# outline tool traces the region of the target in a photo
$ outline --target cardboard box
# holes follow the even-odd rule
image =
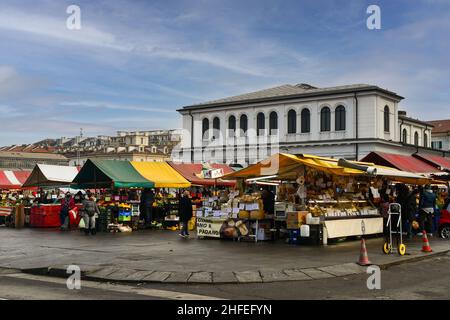
[[[286,224],[287,229],[300,229],[300,228],[303,223],[300,221],[287,221]]]
[[[286,219],[288,223],[291,222],[300,222],[304,224],[306,224],[306,215],[310,212],[306,211],[298,211],[296,212],[288,212],[287,215],[287,219]]]

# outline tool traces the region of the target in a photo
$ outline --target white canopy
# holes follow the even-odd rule
[[[38,164],[37,164],[33,170],[31,174],[24,184],[23,187],[42,186],[51,186],[70,185],[75,177],[78,173],[78,167]]]

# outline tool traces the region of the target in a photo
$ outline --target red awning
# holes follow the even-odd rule
[[[31,172],[29,171],[18,171],[0,170],[0,189],[17,189],[21,188],[24,183],[29,176]]]
[[[425,162],[426,162],[436,168],[441,170],[445,170],[450,171],[450,158],[435,155],[415,154],[414,156],[419,159]]]
[[[210,186],[218,185],[216,186],[231,186],[229,187],[235,186],[235,181],[224,181],[220,179],[206,179],[200,178],[196,176],[202,172],[202,164],[178,163],[168,162],[171,166],[187,180],[195,185]],[[222,169],[225,175],[229,173],[234,172],[229,166],[220,164],[213,164],[210,166],[214,169]]]
[[[413,156],[409,156],[394,154],[379,152],[372,152],[369,154],[360,161],[364,162],[368,162],[376,164],[395,168],[399,170],[416,173],[428,174],[435,173],[440,173],[441,171],[433,166]]]

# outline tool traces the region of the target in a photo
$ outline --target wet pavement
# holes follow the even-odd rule
[[[79,265],[85,277],[96,280],[139,282],[197,283],[249,283],[308,280],[342,276],[363,273],[366,269],[356,265],[360,252],[360,241],[356,240],[321,246],[300,246],[288,245],[282,241],[272,242],[235,242],[231,240],[197,239],[194,234],[188,239],[180,238],[177,232],[161,230],[146,230],[130,233],[99,233],[94,236],[86,236],[77,230],[68,232],[63,232],[53,229],[9,229],[1,227],[0,232],[0,268],[12,268],[29,272],[41,272],[45,270],[54,275],[64,273],[67,265]],[[382,254],[383,238],[367,239],[368,256],[371,262],[382,267],[413,260],[421,259],[431,254],[421,253],[422,241],[419,237],[407,243],[407,255],[401,257],[397,254],[387,255]],[[435,255],[450,251],[450,241],[446,240],[431,238],[430,243]]]

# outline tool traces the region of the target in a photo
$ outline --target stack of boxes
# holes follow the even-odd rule
[[[109,206],[106,208],[100,208],[100,213],[97,222],[98,223],[98,227],[97,228],[99,232],[107,232],[108,230],[108,225],[112,223],[113,210],[113,206]]]
[[[306,215],[309,213],[306,211],[297,211],[293,212],[288,212],[286,216],[286,224],[287,228],[289,231],[289,238],[288,243],[291,244],[296,245],[301,243],[301,234],[300,229],[302,225],[306,223]]]
[[[320,218],[313,218],[309,212],[305,211],[298,211],[296,212],[288,212],[286,221],[287,227],[289,231],[289,238],[288,243],[297,245],[298,244],[309,244],[318,245],[322,244],[323,240],[323,225],[320,224]]]

